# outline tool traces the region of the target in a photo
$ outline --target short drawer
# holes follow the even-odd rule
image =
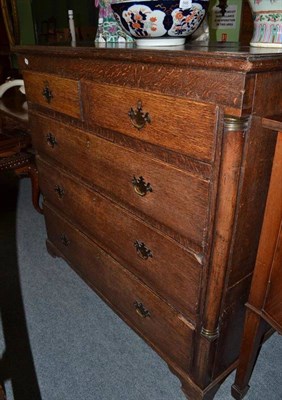
[[[200,291],[201,273],[202,269],[194,255],[185,250],[174,241],[161,234],[157,231],[114,203],[78,182],[67,174],[38,159],[38,164],[40,180],[40,186],[47,203],[51,204],[57,208],[85,233],[93,239],[115,258],[141,279],[149,286],[191,319],[195,319],[198,308],[198,300]]]
[[[110,129],[135,138],[188,155],[193,158],[211,162],[214,158],[214,154],[217,119],[217,110],[215,105],[205,104],[156,93],[116,86],[82,81],[82,97],[86,120],[104,128]]]
[[[142,213],[141,217],[156,221],[155,226],[162,225],[167,234],[175,238],[180,233],[183,237],[188,239],[188,245],[200,251],[205,241],[208,221],[209,189],[209,181],[138,153],[114,144],[105,140],[53,120],[32,115],[30,119],[32,128],[33,143],[38,152],[52,158],[71,171],[78,175],[84,180],[95,185],[134,211]]]
[[[28,100],[33,103],[38,104],[47,108],[67,115],[75,118],[82,119],[81,105],[80,100],[80,83],[76,80],[64,78],[49,74],[36,73],[28,71],[24,71],[24,77],[25,87]]]
[[[48,239],[62,254],[66,259],[88,284],[94,288],[114,309],[119,315],[157,350],[165,357],[175,362],[187,372],[191,363],[193,344],[194,327],[157,296],[124,268],[65,220],[45,205],[44,212],[47,227]]]

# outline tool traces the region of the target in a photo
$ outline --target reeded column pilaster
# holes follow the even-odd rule
[[[243,155],[245,133],[248,128],[249,122],[249,117],[242,117],[240,118],[226,115],[224,118],[224,130],[222,152],[222,160],[221,164],[218,191],[218,197],[216,217],[214,233],[214,242],[209,275],[208,286],[201,333],[203,337],[211,341],[217,338],[219,334],[219,319],[226,276],[227,266],[235,216],[237,196],[239,187],[240,174]]]

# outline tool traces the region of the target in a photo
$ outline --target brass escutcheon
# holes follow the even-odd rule
[[[146,124],[147,123],[151,123],[151,119],[148,112],[146,113],[145,114],[142,110],[142,104],[141,100],[138,100],[137,105],[137,110],[134,110],[132,107],[130,110],[128,113],[128,114],[133,125],[133,126],[139,130],[141,130]]]
[[[135,309],[138,315],[143,318],[150,317],[150,312],[146,309],[145,309],[144,305],[140,302],[135,301],[134,304]]]
[[[151,183],[146,183],[143,177],[141,175],[138,179],[134,176],[132,180],[132,183],[134,187],[135,192],[140,196],[145,196],[148,192],[152,192],[152,188],[150,184]]]
[[[62,235],[61,233],[60,239],[63,245],[67,247],[70,243],[70,241],[67,236],[63,233]]]
[[[65,192],[63,187],[59,185],[56,185],[54,189],[55,192],[57,193],[59,198],[63,198]]]
[[[146,260],[150,257],[152,258],[153,256],[151,250],[148,248],[146,246],[143,242],[136,240],[134,243],[134,245],[136,249],[138,256],[143,259]]]
[[[48,82],[44,82],[45,85],[43,89],[42,94],[45,98],[45,100],[48,102],[46,103],[50,103],[53,97],[54,97],[50,88],[49,89],[49,84]]]
[[[56,139],[54,135],[52,133],[48,133],[46,136],[47,143],[53,148],[58,144]]]

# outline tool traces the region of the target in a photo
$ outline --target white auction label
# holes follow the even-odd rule
[[[192,0],[180,0],[179,7],[179,8],[184,9],[186,9],[191,8],[192,4]]]
[[[225,14],[223,17],[221,12],[217,6],[213,7],[212,12],[212,28],[215,29],[234,29],[236,28],[237,16],[238,11],[237,10],[237,5],[229,5],[226,10]]]

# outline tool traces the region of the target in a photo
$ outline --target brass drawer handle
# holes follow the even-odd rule
[[[46,136],[46,138],[48,145],[49,145],[53,148],[56,147],[54,146],[58,144],[58,143],[55,137],[52,133],[48,133]]]
[[[44,83],[45,85],[42,92],[43,97],[44,97],[48,104],[50,104],[53,97],[54,97],[50,88],[49,87],[49,83],[47,82]]]
[[[132,180],[132,183],[134,187],[135,192],[140,196],[145,196],[148,192],[152,192],[152,188],[150,184],[151,183],[146,183],[143,177],[141,175],[138,179],[134,176]]]
[[[153,257],[151,250],[149,248],[148,249],[144,243],[137,240],[134,243],[134,245],[136,249],[138,256],[143,259],[146,260],[150,257],[152,258],[152,255]]]
[[[133,125],[133,126],[139,130],[141,130],[146,124],[147,123],[151,123],[151,119],[148,112],[146,113],[145,114],[142,110],[142,104],[141,100],[138,100],[137,105],[137,110],[135,110],[131,107],[130,112],[129,110],[128,114]]]
[[[135,309],[137,314],[141,317],[143,318],[150,317],[150,312],[146,309],[145,309],[144,305],[140,302],[135,301],[134,304]]]
[[[54,189],[54,190],[58,195],[59,198],[63,198],[65,193],[65,192],[63,187],[59,185],[56,185]]]
[[[67,236],[63,233],[62,235],[61,233],[60,239],[63,245],[67,247],[68,245],[69,247],[70,241]]]

